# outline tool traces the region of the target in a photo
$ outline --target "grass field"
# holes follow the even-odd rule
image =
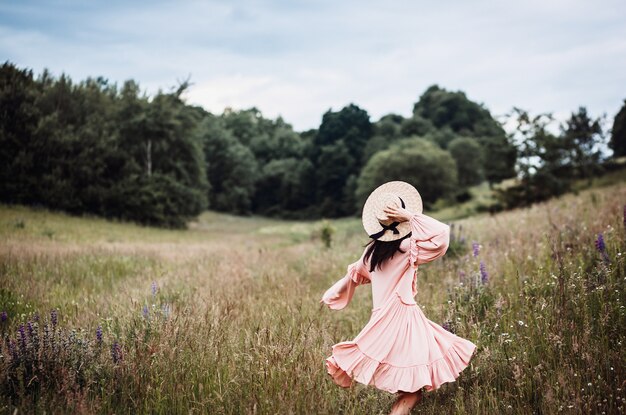
[[[375,414],[388,412],[394,396],[362,385],[346,390],[337,387],[326,373],[324,362],[332,344],[353,338],[367,322],[371,308],[370,286],[359,287],[351,305],[339,312],[321,307],[318,301],[325,289],[345,274],[346,266],[357,258],[367,240],[357,219],[334,220],[333,249],[326,249],[319,236],[320,222],[292,222],[205,213],[185,231],[160,230],[91,218],[78,218],[39,210],[2,206],[0,210],[0,301],[2,344],[0,348],[0,413],[48,413]],[[453,331],[479,345],[473,361],[456,382],[428,394],[414,413],[523,414],[626,413],[626,274],[625,269],[626,183],[580,191],[527,209],[474,216],[453,222],[453,241],[445,259],[420,267],[417,301],[431,320],[449,325]],[[486,283],[481,283],[480,261],[489,275]],[[472,254],[472,241],[481,244],[477,258]],[[595,243],[601,233],[605,245]]]

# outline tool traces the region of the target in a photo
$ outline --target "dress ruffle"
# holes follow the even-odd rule
[[[338,281],[325,292],[320,302],[326,304],[332,309],[338,310],[346,307],[353,297],[355,289],[358,285],[367,284],[371,282],[369,277],[359,270],[364,268],[358,260],[357,262],[349,265],[344,277]]]
[[[445,330],[439,325],[427,319],[417,304],[404,304],[399,295],[394,295],[384,307],[373,312],[371,320],[354,340],[339,343],[333,346],[331,356],[326,359],[327,372],[339,386],[350,387],[353,380],[366,385],[372,385],[380,389],[393,393],[400,391],[413,392],[425,387],[428,392],[438,388],[444,383],[453,382],[468,365],[476,347],[473,343]],[[389,342],[389,338],[396,338],[396,342]]]
[[[411,238],[410,238],[409,259],[409,263],[411,268],[417,268],[418,257],[419,249],[416,241],[413,237]]]
[[[431,261],[444,255],[447,250],[449,243],[450,229],[449,225],[440,222],[435,219],[420,213],[412,216],[409,222],[411,230],[409,254],[409,262],[411,267],[415,268],[419,265]]]
[[[363,273],[359,272],[358,268],[356,264],[351,264],[348,268],[347,272],[350,277],[351,280],[358,285],[367,284],[371,282],[368,276],[364,275]]]

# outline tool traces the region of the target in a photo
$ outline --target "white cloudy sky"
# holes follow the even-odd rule
[[[67,73],[76,80],[91,76],[102,76],[118,83],[133,77],[149,93],[165,89],[190,76],[193,85],[186,99],[218,114],[227,106],[238,108],[258,107],[268,117],[282,116],[298,130],[318,127],[323,113],[352,102],[367,110],[374,121],[390,111],[409,116],[414,102],[428,86],[435,83],[448,89],[465,91],[470,98],[483,103],[497,116],[516,106],[536,112],[552,112],[561,118],[582,104],[595,116],[605,112],[611,120],[626,97],[626,1],[622,0],[418,1],[319,0],[149,1],[66,1],[0,0],[0,59],[39,71],[48,67],[54,74]]]

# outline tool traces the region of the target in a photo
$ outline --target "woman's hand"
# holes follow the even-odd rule
[[[410,211],[404,208],[396,206],[390,206],[383,209],[383,210],[391,220],[399,222],[409,221],[414,214]]]

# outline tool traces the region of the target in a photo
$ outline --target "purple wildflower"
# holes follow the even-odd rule
[[[46,323],[43,328],[43,340],[44,348],[47,348],[49,344],[53,344],[54,340],[51,335],[51,333],[50,326]]]
[[[9,353],[14,361],[18,360],[19,357],[15,342],[12,340],[10,340],[8,344],[8,347]]]
[[[595,242],[595,245],[598,252],[602,254],[603,259],[605,262],[609,262],[609,259],[608,254],[606,251],[606,247],[602,232],[600,233],[597,238]]]
[[[32,338],[34,335],[34,327],[32,322],[30,321],[28,321],[27,326],[29,338],[30,337]]]
[[[488,274],[486,270],[486,267],[483,261],[481,261],[480,264],[480,268],[481,280],[482,284],[486,284],[488,281]]]
[[[162,314],[165,319],[169,318],[171,311],[170,305],[168,304],[163,304],[162,307]]]
[[[479,255],[480,246],[479,245],[477,242],[473,242],[472,244],[473,252],[473,256],[476,257]]]
[[[50,314],[51,316],[51,320],[53,328],[54,327],[56,327],[58,322],[58,314],[56,309],[53,309]]]
[[[446,322],[443,323],[442,326],[446,331],[451,332],[452,332],[450,324],[447,320]]]
[[[145,306],[144,304],[143,308],[143,312],[142,310],[143,316],[144,318],[148,319],[149,317],[149,310],[146,304]]]
[[[5,322],[8,318],[8,315],[6,311],[2,311],[0,314],[0,320],[1,322]]]
[[[98,344],[102,344],[102,330],[101,326],[98,326],[96,329],[96,337]]]
[[[33,319],[35,322],[39,322],[40,317],[38,313],[36,313],[33,315]]]
[[[113,362],[114,363],[116,364],[121,361],[122,357],[122,352],[121,347],[117,341],[115,342],[114,342],[111,348],[111,354]]]
[[[623,210],[623,225],[626,230],[626,205],[625,203]]]
[[[597,238],[595,242],[596,249],[600,252],[600,253],[605,252],[606,248],[604,240],[603,235],[604,234],[600,233]]]
[[[466,274],[463,270],[459,271],[459,278],[460,282],[464,282],[466,275]]]
[[[27,344],[27,340],[25,330],[25,328],[23,324],[21,324],[18,329],[20,340],[20,346],[23,352],[24,351],[25,351]]]
[[[153,281],[151,285],[151,289],[153,297],[154,296],[156,296],[158,289],[158,287],[156,281]]]

